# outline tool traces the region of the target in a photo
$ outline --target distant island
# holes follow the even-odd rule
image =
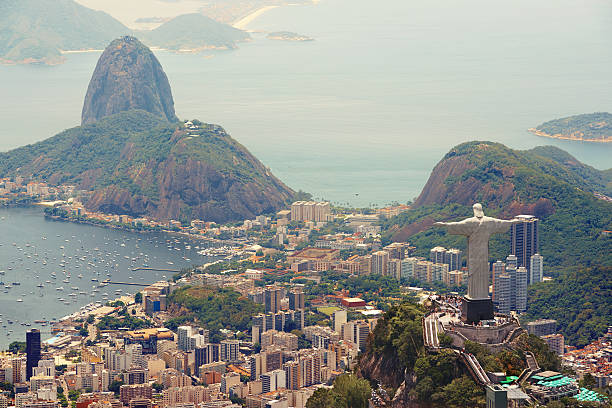
[[[596,112],[594,113],[571,116],[546,122],[534,128],[530,128],[529,131],[539,136],[548,137],[558,139],[605,143],[612,143],[612,114],[605,112]]]
[[[313,41],[314,39],[310,37],[292,32],[286,31],[279,31],[277,32],[272,32],[267,35],[266,38],[274,40],[287,41]]]

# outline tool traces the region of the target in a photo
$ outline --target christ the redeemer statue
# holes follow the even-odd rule
[[[450,234],[467,236],[468,242],[468,250],[467,259],[468,267],[468,284],[467,301],[486,301],[490,302],[488,291],[489,283],[489,240],[492,234],[506,232],[511,225],[521,221],[517,220],[503,220],[485,216],[480,202],[473,205],[474,217],[468,218],[458,222],[437,222],[433,224],[436,226],[444,226]],[[492,317],[492,312],[479,313],[479,315]],[[467,317],[468,320],[475,321],[473,318]],[[475,320],[479,320],[485,317],[481,317]]]

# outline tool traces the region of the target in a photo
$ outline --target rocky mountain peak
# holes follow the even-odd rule
[[[136,37],[125,36],[111,42],[99,58],[87,91],[82,112],[82,125],[95,122],[104,117],[124,111],[135,109],[144,110],[170,122],[174,122],[178,120],[175,114],[173,97],[168,79],[158,60],[148,47],[142,44]]]

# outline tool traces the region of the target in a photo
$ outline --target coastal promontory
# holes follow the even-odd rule
[[[0,174],[10,177],[20,176],[27,180],[45,182],[53,186],[73,186],[79,191],[80,199],[88,210],[106,214],[122,214],[159,220],[202,220],[224,222],[249,219],[261,214],[275,212],[284,207],[294,197],[294,192],[273,175],[258,159],[219,126],[198,121],[179,121],[175,116],[170,86],[161,66],[150,50],[134,38],[125,37],[112,42],[98,62],[83,109],[83,125],[70,129],[43,141],[0,154]]]
[[[595,112],[595,113],[575,115],[549,121],[529,130],[536,135],[546,137],[558,139],[580,141],[606,143],[612,143],[612,114],[605,112]]]

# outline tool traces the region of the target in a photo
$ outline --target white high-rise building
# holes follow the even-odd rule
[[[493,282],[492,299],[496,304],[499,300],[499,294],[496,288],[498,280],[500,275],[504,274],[506,270],[506,264],[499,260],[492,264],[492,284]]]
[[[543,278],[543,258],[540,254],[536,253],[530,257],[530,267],[529,271],[530,275],[530,279],[529,280],[530,284],[541,282]]]
[[[277,369],[263,374],[261,375],[262,387],[262,393],[266,393],[275,391],[278,389],[287,388],[286,379],[286,375],[285,371],[281,369]]]
[[[412,257],[408,258],[406,258],[402,260],[401,261],[401,273],[400,275],[402,280],[414,279],[415,275],[415,269],[417,261],[417,259]]]
[[[389,256],[388,252],[384,251],[377,251],[372,254],[372,274],[379,275],[387,275],[387,272]]]
[[[345,310],[338,310],[333,313],[333,317],[334,331],[342,335],[342,327],[346,322],[347,324],[347,311]]]
[[[239,354],[239,340],[222,340],[220,344],[220,361],[230,362],[237,361]]]
[[[188,351],[189,349],[189,338],[192,334],[192,327],[190,326],[179,326],[177,329],[177,340],[178,348],[179,350]]]
[[[510,262],[505,264],[499,260],[492,265],[493,281],[493,295],[492,300],[497,305],[497,309],[499,313],[507,314],[511,311],[524,312],[527,306],[527,288],[528,270],[524,267],[517,268],[514,263],[515,257],[512,255],[506,259]]]

